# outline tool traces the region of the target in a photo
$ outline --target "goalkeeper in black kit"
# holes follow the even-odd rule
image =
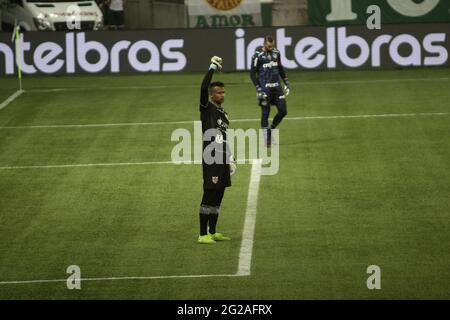
[[[271,134],[271,130],[276,128],[287,114],[286,96],[290,93],[290,85],[281,62],[280,52],[275,47],[275,40],[270,36],[265,36],[263,46],[258,48],[253,56],[250,74],[251,79],[256,88],[258,103],[261,108],[261,127],[264,131],[266,145],[269,149],[272,145]],[[269,120],[268,122],[270,112],[270,105],[275,105],[278,111],[269,127]],[[281,78],[285,85],[283,90],[281,86]]]
[[[200,227],[200,234],[198,238],[198,243],[205,244],[213,244],[217,241],[226,241],[231,239],[216,231],[216,227],[220,211],[220,207],[224,194],[226,188],[231,186],[231,176],[236,169],[235,161],[228,147],[227,135],[227,131],[229,124],[228,116],[222,106],[224,101],[225,93],[224,84],[221,82],[211,82],[212,78],[214,72],[222,69],[222,59],[216,56],[213,56],[209,69],[202,81],[200,99],[200,116],[202,124],[203,142],[203,154],[202,158],[203,180],[203,195],[200,207],[199,217]]]

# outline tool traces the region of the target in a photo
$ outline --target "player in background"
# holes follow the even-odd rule
[[[258,104],[261,108],[261,128],[263,129],[267,147],[271,147],[271,129],[275,129],[286,115],[287,111],[286,97],[290,92],[290,85],[280,59],[280,53],[275,47],[275,42],[272,36],[265,36],[263,46],[257,48],[252,60],[250,75],[252,81],[256,88]],[[268,120],[270,112],[271,105],[275,105],[278,111],[270,125]],[[283,80],[285,85],[283,90],[280,82],[280,78]]]

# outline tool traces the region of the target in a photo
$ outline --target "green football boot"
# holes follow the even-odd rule
[[[216,241],[212,239],[211,235],[207,234],[208,235],[200,236],[199,235],[198,240],[197,242],[201,244],[214,244]]]
[[[223,235],[223,234],[217,232],[214,234],[210,234],[211,239],[213,239],[215,241],[230,241],[231,239],[232,238]]]

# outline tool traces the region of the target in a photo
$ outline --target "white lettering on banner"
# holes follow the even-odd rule
[[[328,42],[327,49],[327,67],[330,68],[336,68],[336,49],[335,51],[336,46],[336,42],[335,33],[333,28],[328,28],[327,31],[327,44]]]
[[[330,0],[331,12],[326,17],[327,21],[353,20],[357,19],[357,14],[352,11],[352,0]]]
[[[66,72],[70,74],[75,72],[75,54],[74,33],[69,33],[67,34],[66,35]]]
[[[61,71],[65,67],[68,74],[75,73],[77,65],[85,72],[92,73],[104,72],[110,65],[110,71],[114,73],[122,72],[120,61],[126,59],[131,68],[138,72],[155,71],[181,71],[187,66],[187,59],[185,54],[180,50],[184,48],[184,39],[169,39],[163,42],[160,48],[152,42],[147,40],[140,40],[133,43],[127,40],[120,40],[114,43],[110,50],[102,43],[94,40],[86,41],[86,32],[80,32],[75,35],[71,32],[65,34],[64,48],[58,43],[49,41],[40,43],[34,47],[34,51],[30,55],[31,43],[24,40],[24,34],[20,34],[20,54],[14,54],[14,50],[6,44],[0,43],[0,57],[5,63],[4,71],[6,75],[14,74],[14,56],[21,59],[20,63],[23,74],[34,74],[39,71],[48,74],[53,74]],[[150,56],[146,61],[141,61],[139,55],[141,51],[147,52]],[[93,62],[91,57],[92,53],[95,58]],[[169,62],[162,61],[162,57]]]
[[[440,0],[423,0],[419,3],[412,0],[387,0],[387,3],[396,11],[401,14],[405,16],[413,17],[417,17],[422,16],[427,14],[431,11],[439,4]]]
[[[183,53],[171,50],[175,48],[182,49],[184,45],[184,39],[177,39],[175,40],[168,40],[163,43],[161,50],[163,56],[168,59],[174,60],[177,62],[170,62],[164,63],[162,67],[163,71],[177,71],[184,68],[187,64],[187,60]]]
[[[445,64],[448,59],[448,52],[445,46],[446,38],[446,33],[430,33],[419,39],[411,34],[402,34],[394,36],[389,34],[382,34],[374,38],[371,43],[359,35],[349,35],[347,27],[331,27],[326,29],[325,43],[319,37],[307,36],[294,43],[292,37],[286,36],[286,28],[277,29],[276,45],[281,54],[282,65],[287,69],[295,69],[299,67],[310,69],[320,68],[325,63],[328,68],[336,68],[338,62],[345,66],[352,68],[360,67],[368,63],[373,67],[381,67],[381,50],[386,46],[387,59],[400,66],[436,66]],[[254,52],[254,41],[261,39],[245,39],[245,29],[237,29],[235,34],[237,35],[235,51],[237,70],[250,69],[250,59]],[[289,59],[285,54],[290,44],[294,45],[294,60]],[[350,56],[348,51],[352,47],[358,48],[357,53]],[[404,47],[409,49],[406,56],[402,56]],[[247,57],[247,66],[244,62]],[[247,46],[245,40],[249,41]]]
[[[5,73],[8,74],[14,74],[14,55],[12,49],[7,45],[3,43],[0,43],[0,53],[3,54],[5,63]]]
[[[235,56],[236,62],[236,66],[237,70],[244,70],[246,69],[245,60],[246,59],[241,57],[243,56],[239,54],[241,52],[245,52],[245,39],[243,38],[245,34],[244,30],[240,28],[239,28],[235,30],[236,42],[236,58]],[[249,49],[247,52],[247,56],[250,51]],[[247,63],[247,68],[251,68],[250,67]]]
[[[433,42],[446,42],[446,35],[441,33],[442,34],[433,34],[433,36],[429,35],[425,36],[423,41],[423,45],[426,51],[436,55],[432,57],[425,57],[424,62],[425,65],[442,65],[447,61],[448,57],[448,53],[445,47],[438,45],[433,45]]]
[[[19,39],[20,55],[20,60],[21,69],[22,73],[35,73],[37,72],[36,68],[32,65],[28,65],[25,61],[25,52],[31,49],[31,44],[24,41],[23,33],[22,35],[21,33]],[[18,57],[16,54],[16,59],[18,59]]]
[[[245,38],[244,40],[245,33],[244,29],[240,28],[235,30],[236,42],[236,70],[245,70],[251,68],[252,61],[252,57],[258,46],[263,46],[264,37],[259,37],[252,40],[250,42],[247,46],[247,50],[245,47]],[[246,51],[246,55],[241,54]]]
[[[302,31],[299,38],[295,39],[287,34],[287,28],[280,28],[273,30],[276,37],[276,45],[280,52],[282,65],[287,69],[303,68],[308,69],[346,67],[352,68],[365,67],[379,67],[388,64],[402,66],[440,66],[448,63],[447,32],[422,32],[418,35],[405,32],[401,34],[379,31],[369,36],[367,29],[363,29],[359,35],[353,28],[341,27],[330,27],[314,32],[314,36]],[[56,42],[50,41],[41,42],[27,41],[28,34],[21,34],[19,38],[20,48],[19,54],[15,54],[14,46],[0,42],[0,60],[2,73],[9,75],[16,73],[15,60],[20,59],[23,74],[34,74],[38,72],[46,74],[64,73],[71,74],[81,70],[90,73],[110,72],[119,73],[128,70],[138,72],[167,72],[184,70],[188,64],[185,48],[186,39],[167,39],[158,45],[149,40],[139,39],[132,41],[120,38],[114,41],[88,40],[85,32],[74,33],[70,32],[63,35],[65,40]],[[257,46],[262,45],[263,37],[246,37],[245,29],[239,28],[234,31],[235,39],[234,55],[236,70],[248,70],[251,66],[251,59]],[[189,53],[195,61],[195,50]],[[231,61],[229,70],[234,69]]]
[[[150,71],[159,71],[160,60],[159,51],[157,47],[152,42],[145,40],[140,40],[133,44],[130,48],[128,54],[128,59],[131,65],[135,70],[143,72]],[[150,53],[150,59],[146,62],[141,62],[138,58],[138,51],[144,50]]]
[[[314,37],[306,37],[299,41],[295,47],[295,57],[299,64],[304,67],[310,69],[315,68],[322,64],[325,58],[325,55],[317,53],[322,49],[324,45],[322,41]]]
[[[285,29],[283,28],[279,28],[281,29],[277,29],[276,35],[277,43],[276,42],[277,47],[280,52],[281,57],[283,57],[283,59],[282,64],[287,68],[293,68],[297,67],[295,61],[293,60],[288,59],[286,55],[285,48],[286,46],[290,46],[292,43],[292,38],[290,37],[286,37],[285,34]]]
[[[131,44],[131,42],[126,40],[122,40],[114,44],[114,45],[111,50],[111,72],[116,73],[120,72],[120,52],[128,50],[128,49]]]
[[[347,66],[352,67],[358,67],[363,65],[367,60],[369,56],[370,52],[368,43],[361,37],[355,35],[347,36],[346,32],[346,28],[338,28],[338,55],[342,63]],[[360,51],[359,57],[351,58],[348,54],[348,48],[353,45],[358,47]]]
[[[411,35],[406,34],[402,34],[395,37],[391,42],[389,47],[389,51],[390,55],[394,62],[395,62],[399,65],[404,66],[421,66],[421,46],[417,39]],[[404,57],[399,54],[399,48],[401,44],[405,44],[411,47],[411,52],[408,56]]]
[[[430,12],[438,5],[441,0],[423,0],[419,3],[413,0],[386,0],[390,7],[400,14],[409,17],[417,17],[426,15]],[[330,0],[331,12],[326,16],[326,20],[331,22],[333,21],[354,20],[358,17],[356,13],[352,11],[352,0]]]
[[[381,63],[380,51],[383,44],[388,44],[391,40],[393,37],[390,35],[383,35],[379,36],[373,41],[371,49],[372,53],[371,60],[372,66],[376,67],[380,67]]]
[[[81,68],[85,71],[90,73],[94,73],[99,72],[105,68],[108,63],[109,59],[109,53],[104,45],[97,41],[85,41],[85,33],[78,33],[76,39],[77,37],[77,54],[78,62]],[[93,51],[98,53],[99,57],[98,61],[94,63],[90,63],[86,58],[86,56],[89,51]],[[39,45],[42,46],[43,44]]]
[[[55,58],[63,52],[63,48],[57,44],[52,42],[45,42],[34,51],[33,59],[34,57],[34,62],[36,66],[41,72],[46,73],[53,73],[57,71],[62,68],[64,64],[64,60]],[[55,61],[52,63],[53,59]]]

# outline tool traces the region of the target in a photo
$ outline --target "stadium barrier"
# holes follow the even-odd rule
[[[21,34],[19,43],[22,74],[101,74],[194,71],[203,71],[212,55],[221,55],[224,60],[224,71],[249,70],[254,49],[261,44],[264,35],[271,34],[276,37],[276,44],[282,57],[282,63],[286,69],[330,70],[440,66],[450,66],[448,55],[450,48],[450,24],[441,23],[433,24],[418,24],[385,25],[379,30],[370,30],[363,26],[252,28],[193,30],[186,29],[172,30],[109,31],[97,32],[28,32]],[[4,33],[0,35],[0,75],[13,75],[17,72],[15,47],[9,34]]]

